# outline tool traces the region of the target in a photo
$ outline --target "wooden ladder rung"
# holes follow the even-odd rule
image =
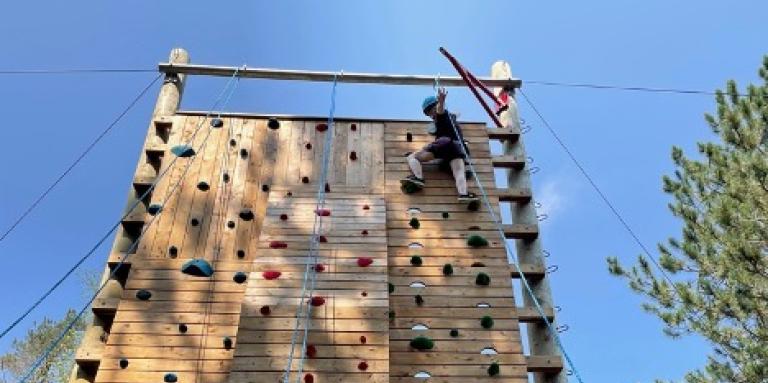
[[[520,135],[520,130],[515,128],[487,128],[486,130],[489,139],[496,139],[498,140],[514,142],[518,140]]]
[[[526,161],[524,157],[519,156],[507,155],[500,156],[493,156],[491,159],[493,167],[498,168],[507,168],[522,169],[525,165]]]
[[[539,280],[543,279],[546,274],[544,267],[539,265],[525,264],[521,264],[520,268],[522,272],[529,281],[534,280]],[[521,274],[514,265],[510,265],[511,270],[510,273],[511,278],[517,279],[521,279]]]
[[[500,202],[521,202],[525,203],[530,201],[532,197],[532,193],[530,189],[526,188],[519,189],[507,188],[498,189],[498,197]]]
[[[543,318],[537,309],[533,307],[518,307],[517,309],[518,321],[525,323],[544,323]],[[548,321],[552,321],[554,318],[554,310],[550,307],[544,307],[543,309],[545,314]]]
[[[540,355],[532,355],[526,356],[527,366],[527,372],[550,373],[558,373],[562,371],[563,367],[563,361],[561,357],[552,355],[548,356]]]
[[[512,239],[526,239],[528,240],[537,238],[539,233],[539,229],[538,225],[520,224],[504,224],[503,227],[505,238]]]

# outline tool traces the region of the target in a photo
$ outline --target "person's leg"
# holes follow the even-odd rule
[[[461,158],[456,158],[452,160],[451,159],[450,164],[451,168],[455,182],[456,187],[459,195],[468,195],[466,177],[464,160]]]
[[[407,156],[407,160],[409,167],[412,171],[413,175],[420,179],[423,179],[423,175],[421,163],[429,161],[435,159],[434,154],[425,150],[421,150],[417,152],[412,153]]]

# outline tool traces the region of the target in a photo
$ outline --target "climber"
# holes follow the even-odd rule
[[[426,98],[422,104],[422,111],[433,120],[435,128],[433,133],[436,137],[435,141],[427,145],[422,149],[407,156],[407,162],[413,174],[405,178],[400,182],[413,184],[421,189],[425,184],[421,163],[430,161],[436,158],[449,162],[454,177],[459,202],[470,202],[477,201],[477,197],[472,193],[468,193],[464,162],[466,158],[464,151],[469,152],[463,137],[459,124],[455,121],[455,117],[445,108],[445,100],[448,92],[443,88],[439,88],[437,97],[431,96]]]

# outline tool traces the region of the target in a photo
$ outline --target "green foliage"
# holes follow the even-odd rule
[[[487,372],[489,376],[497,376],[500,372],[500,367],[498,363],[496,362],[492,362],[490,366],[488,367]]]
[[[492,328],[494,324],[494,321],[491,316],[486,316],[488,315],[481,317],[480,323],[483,328],[488,329]]]
[[[420,227],[420,223],[418,219],[414,217],[409,221],[409,226],[413,228],[414,229],[419,229]]]
[[[658,244],[659,262],[666,276],[652,269],[647,258],[642,254],[634,266],[625,269],[614,256],[608,259],[608,268],[611,273],[625,279],[631,289],[648,299],[643,308],[661,319],[669,336],[676,337],[694,333],[704,337],[713,345],[713,351],[704,367],[685,375],[688,383],[721,382],[768,382],[768,55],[758,73],[763,80],[761,85],[751,85],[740,93],[734,81],[729,81],[725,90],[716,93],[717,114],[704,116],[717,139],[710,142],[698,142],[698,154],[693,158],[686,155],[681,148],[673,147],[671,158],[677,169],[672,176],[663,176],[663,190],[674,199],[669,205],[672,214],[682,221],[681,238],[671,238],[664,244]]]
[[[476,285],[482,286],[486,286],[490,285],[491,280],[488,274],[484,273],[485,272],[480,272],[476,277],[476,282],[475,280]]]
[[[449,276],[453,275],[454,271],[452,265],[449,263],[445,263],[442,270],[443,275],[448,276]]]
[[[410,260],[411,265],[416,266],[421,266],[423,263],[423,261],[421,257],[419,256],[412,256]]]
[[[483,237],[479,235],[472,235],[468,237],[467,242],[468,245],[474,248],[483,247],[488,246],[488,241]]]
[[[429,337],[420,336],[415,338],[410,341],[410,346],[415,349],[420,350],[431,350],[434,346],[434,342]]]

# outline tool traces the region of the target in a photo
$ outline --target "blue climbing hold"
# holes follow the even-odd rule
[[[196,154],[194,149],[189,145],[177,145],[172,148],[171,147],[171,152],[175,155],[179,157],[190,157]]]
[[[154,216],[159,213],[162,209],[162,205],[160,204],[152,204],[148,206],[147,211],[150,215]]]
[[[164,376],[164,382],[169,383],[173,383],[178,382],[178,378],[176,374],[172,373],[166,373]]]
[[[181,271],[185,274],[202,277],[211,277],[214,272],[213,268],[209,262],[203,259],[193,259],[183,264]]]

